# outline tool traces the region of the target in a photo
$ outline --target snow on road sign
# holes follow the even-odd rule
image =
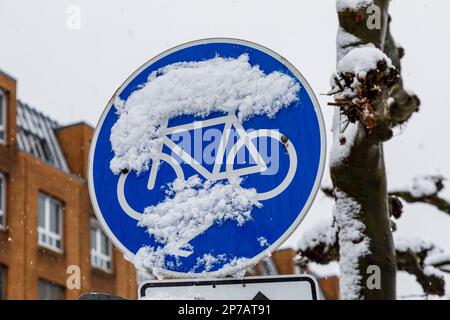
[[[141,285],[139,289],[139,299],[152,300],[318,300],[318,288],[315,280],[309,276],[303,275],[301,276],[280,276],[258,277],[249,277],[238,279],[230,279],[200,280],[196,281],[190,280],[161,280],[149,281]]]
[[[303,76],[287,61],[272,51],[254,43],[231,39],[208,39],[188,43],[169,50],[149,61],[129,77],[109,102],[97,126],[91,146],[89,165],[89,191],[96,215],[110,239],[138,266],[167,276],[219,276],[237,272],[257,263],[284,242],[298,226],[308,210],[318,190],[324,167],[325,143],[324,126],[318,102]]]

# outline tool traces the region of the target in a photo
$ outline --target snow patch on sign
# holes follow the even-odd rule
[[[191,271],[191,272],[195,272],[199,269],[201,269],[205,272],[209,272],[214,267],[218,264],[221,263],[225,262],[227,260],[227,256],[224,254],[222,254],[215,256],[211,254],[204,254],[201,258],[197,258],[196,264]]]
[[[335,190],[336,200],[335,211],[335,215],[337,226],[340,230],[339,235],[340,258],[339,262],[340,272],[340,281],[341,298],[345,300],[359,300],[362,283],[362,277],[359,273],[358,267],[360,258],[370,254],[369,245],[369,240],[364,236],[365,226],[358,218],[361,210],[361,205],[354,199],[350,197],[344,192],[339,190]]]
[[[134,265],[136,269],[147,270],[151,271],[154,276],[158,279],[162,279],[165,275],[164,272],[166,252],[164,248],[156,248],[148,246],[144,246],[138,250],[138,251],[131,260]]]
[[[147,232],[162,246],[156,248],[147,246],[140,249],[133,261],[138,268],[152,270],[155,275],[164,274],[164,270],[171,267],[166,261],[166,256],[177,256],[177,253],[193,253],[194,249],[189,245],[189,241],[208,230],[213,224],[219,224],[230,220],[235,221],[238,226],[242,226],[248,221],[252,219],[251,215],[253,208],[261,208],[262,204],[257,200],[257,193],[255,189],[246,189],[241,186],[242,178],[233,178],[226,182],[218,182],[204,181],[196,175],[191,177],[186,181],[178,179],[169,184],[166,193],[166,199],[157,205],[148,207],[144,211],[138,226],[146,228]],[[233,268],[237,262],[227,256],[207,254],[197,260],[196,264],[190,272],[194,272],[200,269],[204,272],[208,272],[219,263],[230,262],[222,268],[223,272],[229,268]],[[172,262],[172,267],[178,262],[179,258]]]
[[[256,115],[265,115],[270,118],[275,116],[279,111],[298,99],[297,94],[300,89],[299,83],[293,78],[283,73],[276,71],[266,75],[258,66],[251,66],[247,53],[235,58],[223,58],[219,56],[208,60],[196,62],[180,62],[169,65],[151,73],[146,83],[136,90],[124,101],[117,98],[114,104],[117,110],[118,118],[111,131],[110,139],[114,153],[114,157],[110,163],[110,169],[116,174],[120,173],[123,169],[134,170],[139,173],[148,170],[151,159],[157,159],[161,150],[164,126],[168,119],[183,115],[193,115],[201,117],[205,117],[214,112],[236,113],[240,121],[244,121]]]
[[[261,247],[265,247],[269,245],[268,241],[265,237],[261,236],[257,238],[257,240],[259,244]]]
[[[222,223],[228,220],[235,220],[238,226],[242,226],[247,221],[251,220],[251,214],[254,207],[261,208],[262,204],[257,199],[257,193],[255,189],[246,189],[240,186],[242,179],[234,178],[225,183],[221,182],[203,181],[196,175],[191,177],[186,181],[179,179],[170,184],[166,199],[155,206],[151,206],[146,208],[138,225],[147,228],[148,233],[155,237],[157,241],[163,244],[173,244],[191,240],[205,231],[215,223]]]
[[[229,262],[223,265],[219,270],[215,271],[216,276],[221,276],[230,275],[239,278],[244,276],[247,268],[250,260],[243,257],[239,258],[235,257],[231,257],[226,254],[220,254],[216,255],[210,254],[206,254],[201,257],[197,258],[196,265],[192,268],[191,273],[194,274],[200,269],[202,270],[201,273],[196,273],[199,274],[204,273],[212,271],[213,268],[219,264],[223,264],[224,262],[229,261]]]
[[[248,258],[242,257],[233,257],[226,254],[222,254],[214,255],[210,253],[197,258],[195,266],[187,273],[183,274],[183,277],[190,277],[194,278],[205,276],[202,274],[214,271],[214,277],[232,276],[230,277],[240,278],[244,277],[248,269],[253,267]],[[167,275],[166,249],[162,248],[155,249],[147,246],[148,247],[142,247],[136,254],[131,262],[139,269],[149,271],[158,279],[162,281]],[[221,268],[217,270],[212,270],[219,264],[223,264]],[[175,264],[179,264],[179,259],[173,263]],[[201,272],[198,272],[200,268]],[[227,260],[228,262],[224,264]]]

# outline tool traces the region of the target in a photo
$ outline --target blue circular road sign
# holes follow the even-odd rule
[[[323,120],[318,102],[312,90],[300,72],[275,52],[254,43],[233,39],[205,39],[184,44],[169,50],[152,59],[132,74],[113,96],[103,113],[97,127],[91,144],[88,176],[91,200],[98,220],[113,243],[129,258],[136,259],[170,276],[215,276],[234,273],[255,264],[280,246],[297,228],[309,209],[318,190],[323,174],[326,145]]]

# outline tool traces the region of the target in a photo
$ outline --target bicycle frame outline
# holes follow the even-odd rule
[[[232,112],[226,116],[219,117],[207,120],[197,121],[187,124],[167,128],[167,124],[162,131],[164,136],[160,153],[161,155],[164,144],[175,154],[187,164],[209,181],[217,181],[251,174],[264,172],[268,168],[261,155],[238,119]],[[212,173],[208,170],[188,153],[167,137],[170,135],[213,126],[219,124],[225,124],[216,157]],[[249,153],[256,163],[255,165],[237,169],[232,167],[234,161],[230,162],[227,156],[226,161],[226,171],[221,171],[222,166],[227,147],[231,134],[228,134],[233,126],[239,136],[239,140],[244,139],[244,144],[248,149]],[[147,186],[148,190],[153,190],[156,180],[157,174],[161,158],[153,159],[148,184]],[[236,144],[231,148],[236,148]],[[238,153],[235,151],[230,154]]]
[[[172,156],[161,151],[165,145],[195,170],[208,180],[215,181],[264,172],[267,168],[267,166],[252,140],[259,137],[267,137],[275,139],[282,143],[282,134],[275,130],[263,129],[247,132],[234,114],[231,113],[225,116],[201,121],[195,121],[191,123],[167,128],[167,123],[162,129],[164,136],[159,158],[153,160],[147,188],[150,190],[154,189],[160,162],[163,161],[167,162],[175,171],[177,178],[185,180],[183,170],[179,162]],[[168,137],[168,135],[212,126],[225,123],[225,125],[212,172],[210,172],[196,160]],[[284,145],[289,157],[289,168],[285,178],[278,186],[271,190],[262,193],[258,193],[258,200],[261,201],[273,198],[284,191],[291,182],[297,170],[297,154],[294,146],[291,142]],[[137,211],[129,205],[125,195],[125,185],[126,179],[129,173],[122,173],[119,178],[117,189],[117,196],[120,204],[125,213],[135,220],[140,220],[142,213]],[[233,168],[234,160],[238,152],[244,145],[248,148],[249,152],[255,161],[255,165],[243,168],[237,170]],[[222,161],[225,155],[226,149],[230,135],[225,133],[229,132],[233,125],[240,138],[235,142],[226,158],[226,170],[221,172]],[[182,247],[192,239],[185,239],[179,243],[170,245],[170,252],[179,256],[188,256],[187,252],[180,249]]]

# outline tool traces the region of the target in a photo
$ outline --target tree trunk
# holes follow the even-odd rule
[[[330,169],[336,197],[335,219],[337,224],[340,253],[341,285],[341,294],[343,299],[396,299],[396,272],[395,253],[390,223],[389,214],[386,174],[383,150],[383,141],[391,137],[388,130],[388,135],[378,135],[376,131],[369,133],[367,128],[359,121],[350,125],[343,133],[340,129],[348,125],[338,108],[335,115],[333,148]],[[374,4],[381,8],[381,28],[372,30],[368,28],[366,22],[369,17],[367,6],[345,10],[338,13],[340,26],[337,43],[338,47],[338,63],[345,54],[358,47],[372,44],[383,52],[388,24],[388,0],[374,0]],[[380,288],[371,289],[367,286],[367,282],[372,273],[368,272],[368,266],[377,266],[381,272]],[[389,95],[383,94],[374,103],[375,111],[381,111],[387,108]],[[350,43],[341,39],[354,39]],[[349,151],[342,156],[343,148]],[[339,161],[335,158],[337,153],[340,157]]]

